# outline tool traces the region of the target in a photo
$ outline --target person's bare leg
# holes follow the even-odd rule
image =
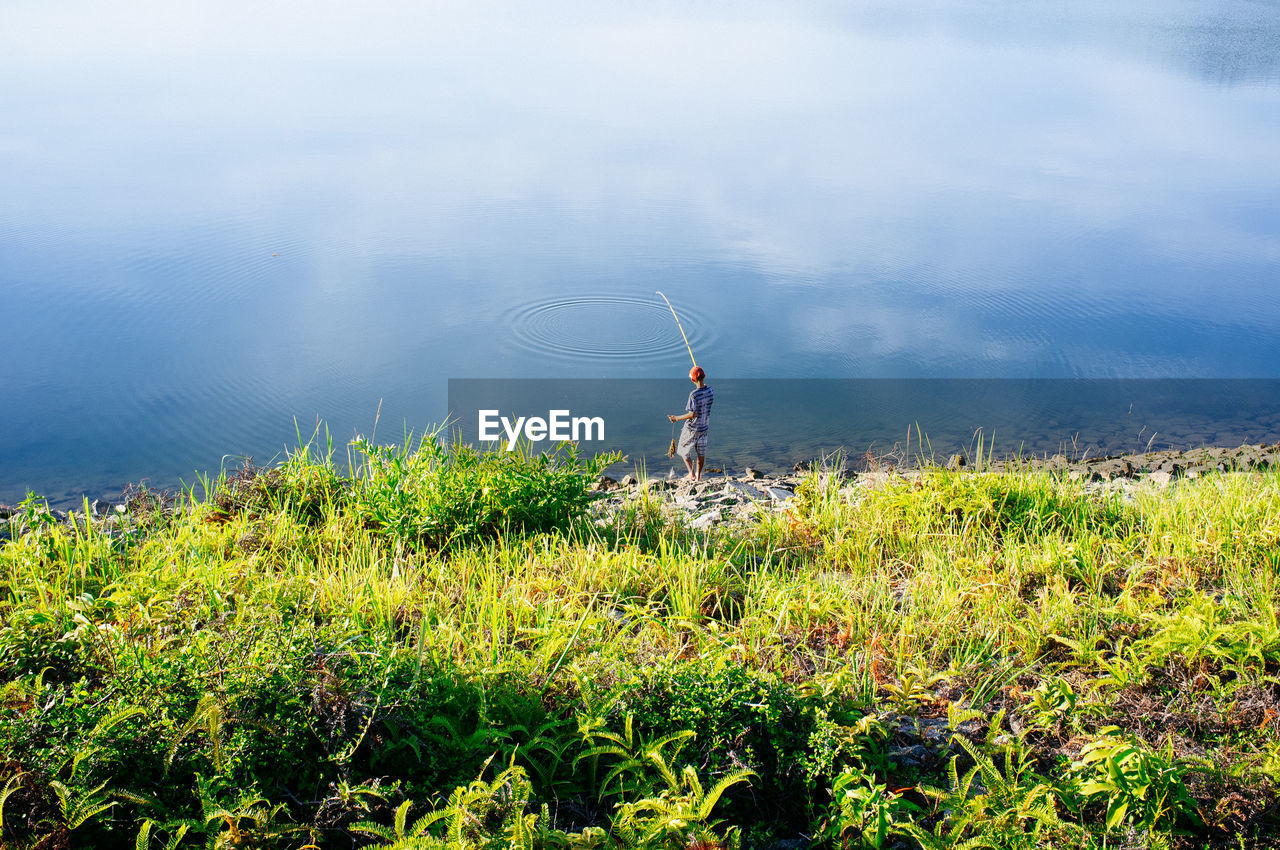
[[[695,473],[695,469],[693,461],[691,457],[683,457],[688,473],[688,478],[692,480],[697,480]]]
[[[693,479],[700,482],[704,465],[705,457],[700,454],[697,459],[697,472]]]

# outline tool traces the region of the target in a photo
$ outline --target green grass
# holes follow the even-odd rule
[[[243,469],[169,505],[143,493],[129,513],[101,525],[57,525],[30,501],[0,553],[0,847],[715,847],[765,847],[805,837],[815,846],[1159,847],[1254,846],[1277,832],[1280,725],[1280,477],[1235,473],[1142,492],[1131,503],[1031,469],[995,474],[932,470],[870,490],[817,471],[804,480],[793,508],[748,525],[695,533],[645,494],[607,521],[592,512],[589,485],[610,458],[481,454],[428,438],[392,448],[357,443],[351,473],[306,448],[273,469]]]

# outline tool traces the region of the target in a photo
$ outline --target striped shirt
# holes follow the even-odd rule
[[[698,433],[707,431],[709,427],[709,416],[714,397],[713,389],[709,386],[704,386],[694,390],[689,395],[685,410],[697,415],[687,423],[692,430]]]

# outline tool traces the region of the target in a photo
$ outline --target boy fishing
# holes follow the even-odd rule
[[[672,448],[681,455],[688,471],[688,478],[693,481],[700,481],[704,465],[710,410],[714,397],[713,391],[705,382],[705,372],[697,363],[687,337],[673,306],[662,291],[657,291],[669,308],[680,332],[693,365],[688,375],[697,387],[689,395],[683,415],[667,415],[670,422],[684,421],[678,449],[673,441]]]
[[[667,415],[670,422],[685,421],[677,450],[684,462],[688,471],[688,477],[693,481],[700,481],[704,465],[709,425],[709,416],[714,397],[713,389],[705,383],[705,371],[699,366],[695,365],[690,371],[689,376],[696,386],[689,395],[683,415]],[[696,465],[694,460],[696,454]]]

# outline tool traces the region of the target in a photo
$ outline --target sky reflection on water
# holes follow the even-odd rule
[[[323,417],[341,442],[381,411],[384,434],[441,420],[447,377],[668,376],[687,359],[677,335],[643,356],[600,356],[611,338],[623,354],[654,335],[647,311],[624,307],[660,288],[699,322],[699,360],[723,377],[1277,377],[1280,213],[1280,6],[1273,2],[1171,3],[795,4],[584,4],[384,3],[265,8],[249,3],[43,4],[22,0],[0,12],[0,292],[0,502],[28,489],[65,494],[148,477],[165,484],[243,453],[265,460]],[[617,311],[569,308],[585,299],[621,304]]]

